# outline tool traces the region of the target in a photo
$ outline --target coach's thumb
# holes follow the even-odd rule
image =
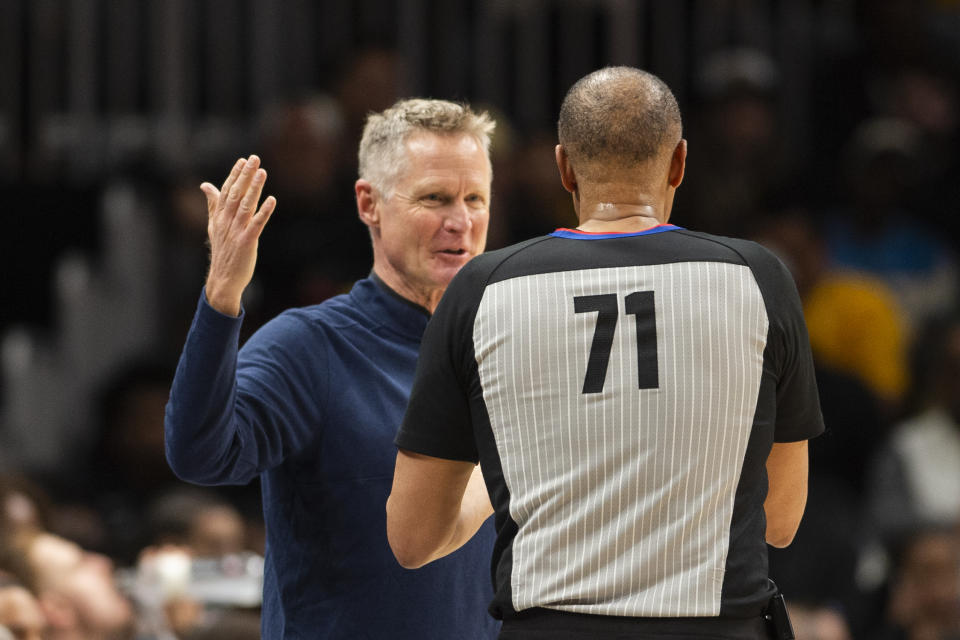
[[[203,182],[200,187],[206,197],[208,210],[212,211],[216,206],[218,201],[219,195],[218,189],[208,182]]]

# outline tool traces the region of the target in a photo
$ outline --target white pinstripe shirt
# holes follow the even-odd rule
[[[535,607],[608,616],[675,617],[750,616],[768,600],[762,506],[766,490],[764,462],[772,441],[806,439],[822,431],[811,358],[795,287],[781,264],[758,245],[662,226],[639,234],[583,235],[565,231],[476,258],[452,284],[426,333],[410,406],[397,445],[432,456],[481,461],[497,514],[499,542],[494,563],[495,611],[503,615]]]

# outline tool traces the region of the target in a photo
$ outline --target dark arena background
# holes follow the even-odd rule
[[[238,156],[260,154],[279,207],[263,236],[255,279],[246,293],[242,339],[282,309],[321,302],[370,272],[370,238],[355,214],[356,147],[366,114],[411,95],[466,101],[498,120],[492,147],[494,186],[488,249],[577,224],[553,160],[559,102],[574,80],[603,65],[632,65],[656,73],[674,90],[680,104],[690,156],[670,222],[687,228],[760,241],[789,266],[803,299],[828,433],[811,442],[810,490],[804,522],[790,548],[770,551],[770,573],[787,596],[799,639],[960,638],[960,233],[960,1],[942,0],[0,0],[0,527],[0,597],[16,583],[11,537],[21,527],[39,527],[103,563],[104,588],[133,599],[143,637],[257,638],[264,535],[258,486],[201,489],[175,479],[163,458],[163,411],[172,376],[205,276],[208,254],[202,180],[220,181]]]

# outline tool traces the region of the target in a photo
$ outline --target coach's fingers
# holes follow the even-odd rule
[[[224,195],[228,194],[231,188],[243,169],[247,161],[247,158],[240,158],[235,163],[220,189],[219,193]]]
[[[276,198],[271,195],[266,198],[258,211],[253,217],[251,227],[255,227],[255,232],[258,237],[260,234],[272,215],[276,208],[277,202]]]
[[[254,172],[249,185],[242,199],[236,215],[235,222],[240,228],[244,228],[255,213],[266,179],[266,171],[260,167]]]
[[[225,207],[224,212],[229,218],[233,218],[236,214],[243,200],[247,193],[259,167],[260,158],[255,155],[251,155],[246,161],[235,180],[232,184],[226,197],[226,202],[221,204]]]

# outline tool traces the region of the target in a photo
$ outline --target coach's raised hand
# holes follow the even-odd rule
[[[257,207],[266,179],[266,171],[260,167],[260,158],[252,154],[249,158],[238,160],[220,190],[205,181],[200,187],[206,196],[208,208],[208,233],[210,245],[210,267],[206,282],[206,297],[211,306],[222,313],[236,316],[240,313],[242,293],[252,278],[256,262],[259,236],[276,207],[276,199],[269,195],[257,211]]]

